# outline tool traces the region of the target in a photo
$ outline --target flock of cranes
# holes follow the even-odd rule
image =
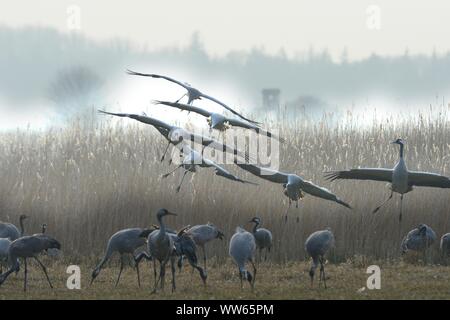
[[[90,285],[98,277],[102,269],[115,253],[119,255],[120,267],[114,286],[119,284],[124,265],[124,259],[126,255],[132,256],[136,272],[138,286],[141,286],[139,264],[144,260],[152,262],[154,274],[153,292],[164,289],[166,266],[170,264],[172,279],[172,291],[176,290],[176,263],[181,270],[185,258],[199,275],[205,286],[208,278],[206,244],[217,239],[223,240],[225,235],[218,227],[211,223],[183,227],[178,231],[172,230],[166,226],[165,219],[176,214],[166,209],[159,209],[156,215],[158,224],[147,228],[130,228],[118,231],[111,236],[107,244],[104,256],[92,272]],[[251,157],[238,149],[206,136],[200,135],[143,114],[116,113],[99,110],[101,114],[132,119],[153,126],[167,141],[167,146],[161,158],[163,162],[171,144],[180,151],[183,158],[180,164],[172,171],[161,176],[166,178],[178,169],[183,170],[182,177],[176,189],[178,193],[187,174],[196,172],[198,168],[213,168],[216,175],[235,182],[253,185],[258,184],[240,178],[212,160],[205,157],[203,151],[206,147],[232,155],[236,166],[245,171],[264,180],[282,185],[283,193],[290,201],[284,218],[286,218],[293,201],[298,206],[298,202],[307,194],[326,200],[332,201],[349,209],[353,208],[329,190],[303,178],[294,173],[288,173],[250,163]],[[127,74],[167,80],[186,89],[186,93],[175,102],[157,100],[153,103],[203,115],[206,119],[211,130],[223,131],[233,126],[255,131],[256,133],[285,142],[285,140],[262,128],[260,123],[247,118],[216,98],[205,94],[188,84],[163,75],[141,73],[128,70]],[[325,178],[331,181],[343,179],[384,181],[390,183],[390,196],[373,211],[376,212],[393,197],[394,192],[400,194],[400,205],[399,222],[402,218],[402,203],[404,194],[412,191],[414,186],[446,188],[450,188],[450,178],[438,174],[408,170],[404,158],[404,140],[398,139],[391,143],[399,145],[400,151],[399,160],[393,169],[375,168],[359,168],[325,173]],[[5,273],[1,270],[0,285],[14,272],[18,272],[20,268],[19,259],[22,259],[24,268],[24,291],[27,287],[27,259],[32,258],[37,261],[44,273],[49,284],[53,288],[46,269],[38,257],[44,251],[61,248],[60,242],[46,234],[46,225],[42,224],[42,232],[29,236],[25,235],[23,221],[28,217],[21,215],[19,220],[20,230],[12,223],[0,223],[0,261],[2,268],[5,263],[10,267]],[[239,225],[229,240],[229,254],[238,268],[242,288],[244,281],[248,281],[253,290],[257,272],[256,252],[259,251],[259,261],[265,250],[264,261],[273,246],[273,235],[269,229],[260,227],[262,221],[258,216],[247,222],[255,224],[249,232]],[[327,228],[312,233],[305,241],[305,250],[313,260],[309,273],[313,285],[316,269],[320,267],[319,281],[326,287],[325,256],[335,246],[335,238],[331,230]],[[404,253],[410,250],[425,252],[437,239],[436,233],[427,225],[421,224],[406,235],[401,244],[401,248]],[[218,104],[234,115],[230,117],[205,110],[192,104],[197,99],[206,99]],[[442,236],[440,245],[441,251],[450,256],[450,233]],[[203,266],[200,266],[197,255],[198,246],[203,250]],[[202,152],[194,150],[192,144],[201,144]],[[187,96],[187,103],[179,103],[183,96]]]

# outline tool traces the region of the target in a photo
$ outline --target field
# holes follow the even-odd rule
[[[350,262],[326,266],[327,278],[327,289],[318,286],[317,282],[311,290],[308,272],[309,264],[302,262],[290,262],[282,265],[264,263],[259,266],[254,292],[246,282],[241,290],[236,267],[230,263],[220,266],[213,263],[210,269],[207,287],[203,286],[197,273],[192,273],[190,267],[185,267],[181,273],[177,273],[177,291],[171,292],[171,276],[166,277],[166,291],[151,295],[153,277],[148,266],[141,265],[141,289],[137,286],[136,274],[132,268],[125,269],[118,287],[114,289],[114,284],[118,271],[117,262],[103,271],[93,285],[89,287],[90,273],[92,265],[82,264],[81,290],[68,290],[65,285],[68,276],[64,264],[57,263],[48,269],[55,288],[53,292],[49,287],[41,270],[34,266],[29,273],[30,279],[27,293],[22,292],[23,280],[22,272],[18,277],[12,276],[0,289],[0,299],[177,299],[311,299],[450,299],[450,289],[448,285],[450,278],[449,266],[426,266],[401,262],[391,264],[381,265],[381,289],[368,290],[366,283],[367,279],[366,268]]]
[[[393,167],[398,157],[398,149],[388,143],[398,137],[406,139],[406,160],[410,169],[427,171],[450,175],[450,128],[446,112],[438,117],[430,117],[424,114],[359,126],[360,119],[350,115],[337,126],[331,115],[326,115],[318,122],[303,120],[283,122],[280,134],[288,141],[280,146],[280,170],[297,174],[327,188],[352,205],[353,210],[308,195],[302,200],[298,209],[293,206],[289,212],[288,224],[282,219],[288,204],[280,186],[260,180],[233,166],[225,166],[240,177],[260,183],[256,186],[238,184],[214,175],[213,170],[201,170],[176,193],[175,188],[180,178],[179,173],[162,180],[161,175],[173,169],[174,165],[159,161],[166,143],[153,128],[126,119],[114,122],[105,117],[73,120],[67,127],[39,131],[21,130],[0,133],[0,220],[17,223],[20,214],[27,214],[26,233],[38,232],[42,223],[48,223],[48,232],[62,243],[63,261],[87,266],[82,270],[87,275],[103,253],[108,239],[118,229],[156,224],[155,212],[164,206],[180,215],[166,220],[174,228],[211,221],[223,230],[227,240],[209,243],[208,253],[218,265],[226,262],[226,267],[210,270],[210,283],[205,292],[196,281],[189,283],[191,274],[185,270],[179,281],[179,290],[174,297],[179,298],[235,297],[235,294],[259,298],[377,298],[412,297],[449,298],[449,268],[435,266],[443,262],[436,242],[427,255],[428,267],[417,265],[417,259],[400,263],[400,243],[405,234],[420,223],[426,223],[434,229],[439,237],[450,230],[449,190],[418,188],[405,196],[402,225],[398,223],[398,196],[376,215],[371,211],[389,195],[389,189],[384,183],[350,181],[329,183],[323,179],[323,171],[360,167]],[[227,242],[239,224],[249,228],[247,221],[257,214],[264,225],[274,233],[274,245],[271,260],[274,265],[262,267],[255,295],[239,289],[238,278],[228,259]],[[329,256],[330,291],[309,290],[304,242],[310,233],[329,226],[336,236],[336,247]],[[135,293],[134,273],[128,270],[124,279],[128,284],[119,291],[111,290],[111,279],[117,270],[103,272],[96,287],[76,293],[62,289],[65,277],[64,264],[54,266],[61,284],[55,295],[59,297],[94,298],[149,298],[147,288]],[[357,293],[368,278],[363,267],[377,261],[386,265],[386,286],[382,291]],[[1,298],[20,295],[20,279],[13,276],[0,289]],[[26,297],[37,297],[38,292],[48,292],[43,283],[29,293]],[[275,290],[269,290],[272,276],[279,284]],[[429,288],[420,292],[414,288]],[[92,261],[88,268],[86,260]]]

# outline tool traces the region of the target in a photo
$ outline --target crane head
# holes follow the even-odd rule
[[[396,144],[403,145],[407,142],[406,141],[400,138],[397,139],[391,142],[392,144]]]
[[[24,220],[28,218],[28,216],[24,214],[20,215],[19,219],[22,220]]]
[[[249,222],[251,223],[260,224],[261,220],[259,217],[256,217],[252,218]]]
[[[157,215],[159,217],[161,217],[169,215],[177,216],[177,214],[169,211],[167,209],[163,208],[161,209],[159,209]]]

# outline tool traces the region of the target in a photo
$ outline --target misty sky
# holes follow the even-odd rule
[[[450,2],[442,0],[415,1],[407,0],[385,1],[373,0],[319,1],[287,0],[272,1],[264,0],[229,0],[225,1],[205,0],[191,0],[187,1],[171,0],[162,1],[144,0],[133,0],[117,2],[102,0],[93,1],[85,0],[51,0],[29,1],[21,0],[9,1],[1,0],[0,23],[10,27],[20,27],[28,25],[53,27],[63,32],[69,32],[67,8],[71,5],[77,5],[81,10],[80,20],[81,32],[91,38],[102,40],[118,37],[130,40],[137,45],[149,49],[173,46],[182,47],[187,45],[192,34],[198,31],[208,53],[212,55],[222,56],[232,50],[248,50],[254,47],[264,48],[268,53],[276,54],[282,47],[289,56],[306,51],[311,47],[317,50],[328,49],[334,59],[338,60],[345,48],[349,49],[349,59],[362,59],[374,52],[384,55],[398,55],[404,53],[406,47],[411,54],[423,53],[428,55],[435,49],[437,53],[450,51],[450,42],[445,40],[450,29]],[[372,5],[378,6],[380,10],[380,29],[368,28],[368,22],[377,14],[367,9]]]

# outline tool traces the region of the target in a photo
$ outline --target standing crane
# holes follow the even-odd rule
[[[208,222],[207,224],[197,225],[191,227],[185,232],[190,235],[197,246],[201,247],[203,252],[204,268],[206,272],[207,267],[206,264],[207,258],[205,244],[215,239],[223,240],[224,236],[223,232],[217,228],[214,224]]]
[[[53,248],[60,250],[61,246],[57,240],[47,235],[38,235],[34,236],[25,236],[17,239],[12,242],[9,249],[9,260],[12,265],[8,271],[0,275],[0,285],[4,283],[4,282],[12,272],[19,271],[19,263],[18,259],[21,258],[24,260],[24,292],[27,288],[27,273],[28,275],[27,262],[27,258],[34,258],[38,263],[42,269],[51,288],[53,289],[53,286],[49,278],[46,268],[38,258],[37,256],[44,251]]]
[[[119,273],[117,279],[115,283],[115,288],[119,284],[120,278],[124,265],[124,255],[128,254],[134,256],[135,251],[139,248],[145,245],[145,239],[141,237],[143,234],[147,236],[154,230],[152,229],[136,228],[127,228],[119,231],[112,235],[108,241],[107,245],[106,252],[103,258],[95,268],[92,273],[91,278],[91,286],[93,282],[98,275],[105,264],[111,257],[115,252],[119,253],[120,257],[120,266]],[[139,265],[135,259],[135,265],[137,276],[138,285],[140,288],[140,280]]]
[[[161,282],[161,289],[164,290],[165,270],[166,265],[170,259],[172,274],[172,292],[176,289],[175,280],[175,268],[173,252],[174,252],[174,242],[172,237],[167,233],[165,225],[162,218],[169,215],[177,216],[177,214],[171,212],[166,209],[159,209],[157,213],[157,218],[159,225],[159,229],[152,232],[148,235],[147,246],[148,244],[148,250],[152,258],[154,273],[154,288],[153,293],[157,292],[156,291],[159,279]],[[160,264],[160,271],[158,280],[157,281],[156,260],[158,260]]]
[[[447,233],[443,235],[440,242],[440,249],[443,256],[446,257],[450,256],[450,233]]]
[[[298,200],[304,197],[304,193],[307,193],[313,196],[332,201],[351,209],[350,205],[340,199],[327,189],[316,185],[311,182],[306,180],[295,174],[285,173],[267,168],[260,167],[252,164],[239,162],[235,158],[235,164],[242,169],[251,173],[252,174],[270,182],[282,184],[284,195],[289,198],[289,204],[285,216],[285,220],[287,219],[287,215],[291,206],[292,201],[296,201],[296,208],[298,208]]]
[[[310,269],[309,273],[311,280],[311,289],[313,286],[315,271],[320,263],[320,269],[319,284],[323,279],[324,287],[327,288],[326,284],[325,269],[324,265],[325,263],[325,255],[329,250],[335,246],[335,239],[333,233],[328,227],[327,229],[314,232],[306,239],[305,244],[305,249],[307,253],[311,256],[312,260],[312,265]]]
[[[435,241],[437,237],[436,234],[432,228],[425,224],[419,224],[416,228],[408,232],[408,233],[403,239],[401,244],[402,254],[404,254],[411,250],[412,251],[423,252],[424,256],[424,262],[426,262],[426,256],[427,250]]]
[[[254,263],[254,259],[256,248],[256,243],[253,234],[240,227],[237,227],[234,235],[231,237],[229,247],[229,254],[232,258],[238,267],[239,271],[241,286],[241,290],[243,287],[243,280],[247,280],[250,284],[253,291],[254,285],[255,282],[257,269]],[[253,275],[247,270],[245,266],[247,262],[251,263],[253,267]]]
[[[400,207],[399,220],[401,223],[402,217],[402,203],[404,195],[405,194],[413,190],[414,185],[415,186],[446,188],[450,188],[450,180],[448,177],[437,174],[425,172],[413,171],[408,170],[404,157],[404,147],[405,141],[399,138],[390,143],[399,145],[399,160],[393,169],[377,168],[362,168],[339,171],[326,172],[325,176],[328,180],[333,181],[339,179],[345,179],[368,180],[389,182],[391,191],[390,195],[386,200],[373,210],[374,214],[376,212],[392,198],[394,193],[395,192],[400,194]]]
[[[261,223],[261,219],[259,217],[255,217],[248,222],[253,223],[254,223],[254,226],[252,231],[256,241],[257,248],[259,251],[259,256],[261,261],[262,254],[262,250],[265,250],[265,260],[267,260],[267,252],[270,252],[272,246],[273,240],[273,239],[271,231],[265,228],[258,228]]]
[[[187,105],[191,105],[194,100],[200,99],[199,100],[203,98],[214,102],[220,105],[232,113],[243,119],[252,123],[258,124],[258,122],[249,119],[245,117],[228,106],[224,103],[211,96],[207,95],[203,93],[199,90],[193,87],[187,83],[182,82],[166,76],[155,74],[150,74],[140,73],[129,70],[126,71],[130,75],[135,75],[156,78],[161,78],[181,86],[187,90],[185,94],[176,101],[178,103],[183,97],[187,95],[188,99]]]
[[[0,222],[0,238],[8,238],[12,241],[15,240],[24,235],[24,226],[23,221],[29,217],[23,214],[19,217],[20,230],[13,224],[12,223]]]
[[[256,133],[264,135],[270,138],[272,137],[282,142],[285,142],[285,140],[274,135],[270,132],[264,130],[258,125],[237,119],[228,117],[218,113],[211,112],[199,107],[193,106],[189,104],[184,104],[176,102],[162,101],[156,100],[152,102],[155,104],[160,104],[168,106],[182,110],[199,114],[206,118],[210,129],[215,129],[220,131],[224,131],[228,129],[232,126],[236,127],[240,127],[246,129],[254,130]]]

